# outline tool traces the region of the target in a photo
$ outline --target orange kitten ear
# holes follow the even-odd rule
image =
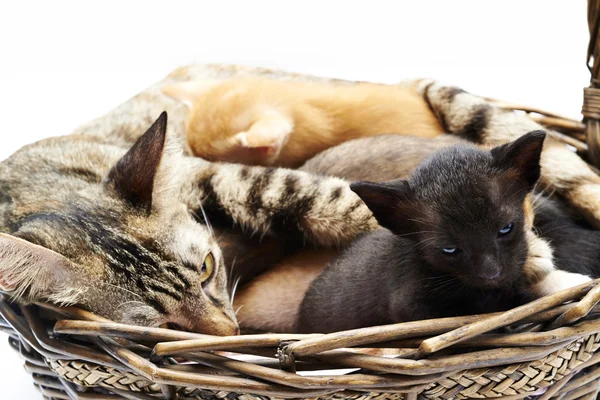
[[[206,79],[208,80],[197,80],[175,83],[161,88],[162,92],[166,95],[184,104],[189,108],[191,108],[195,99],[200,95],[220,82],[216,80]]]
[[[0,234],[0,289],[18,298],[25,296],[28,301],[48,300],[60,304],[73,304],[84,293],[85,289],[77,283],[80,272],[77,267],[65,257],[53,251],[13,236],[5,234]]]

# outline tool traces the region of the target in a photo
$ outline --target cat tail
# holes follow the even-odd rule
[[[279,168],[254,167],[235,164],[211,163],[196,158],[188,158],[189,170],[186,176],[193,177],[182,195],[191,209],[196,211],[198,215],[209,215],[213,218],[232,223],[259,235],[280,235],[287,238],[293,238],[323,246],[337,246],[347,244],[361,233],[375,229],[379,226],[371,212],[362,201],[350,188],[348,182],[337,178],[317,176],[305,172]]]
[[[530,131],[545,129],[525,115],[501,108],[486,100],[456,87],[429,80],[420,80],[415,83],[416,89],[420,92],[447,132],[458,135],[473,142],[488,145],[495,145],[512,141]],[[600,229],[600,178],[579,156],[564,145],[550,136],[546,139],[541,158],[542,175],[539,184],[542,188],[550,188],[566,199],[569,205],[585,217],[595,228]]]

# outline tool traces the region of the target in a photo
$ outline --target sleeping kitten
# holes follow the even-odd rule
[[[536,130],[511,143],[485,151],[472,146],[458,146],[444,149],[424,161],[408,179],[383,183],[357,182],[350,186],[366,203],[382,226],[388,229],[367,234],[354,242],[313,281],[302,302],[298,322],[298,330],[302,332],[329,332],[390,323],[438,317],[484,313],[505,310],[532,300],[533,296],[522,276],[528,253],[526,235],[530,228],[527,223],[528,211],[524,206],[540,175],[539,161],[545,133]]]
[[[247,164],[297,167],[308,159],[321,151],[350,139],[381,134],[416,132],[425,137],[432,137],[442,132],[441,127],[423,99],[411,89],[365,83],[348,86],[274,80],[256,77],[239,77],[219,82],[203,80],[177,83],[163,88],[164,93],[185,103],[190,109],[187,119],[186,128],[188,142],[195,155],[210,160],[236,162]]]
[[[165,112],[132,146],[114,138],[82,134],[46,139],[24,147],[0,164],[0,289],[25,302],[46,301],[64,305],[77,305],[117,322],[156,327],[168,322],[190,331],[219,335],[237,334],[238,326],[229,295],[229,285],[222,249],[205,218],[220,218],[259,234],[294,238],[323,246],[346,243],[361,232],[378,227],[372,214],[342,179],[311,176],[305,172],[233,165],[213,164],[197,158],[183,156],[176,138],[167,135],[167,117]],[[127,132],[135,138],[133,131],[122,129],[121,133]]]

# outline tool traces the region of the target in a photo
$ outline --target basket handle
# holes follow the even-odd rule
[[[588,23],[590,35],[587,51],[587,56],[586,63],[591,75],[590,86],[584,89],[584,95],[582,111],[585,125],[585,135],[589,150],[588,155],[590,162],[597,167],[600,167],[600,42],[599,38],[600,30],[600,0],[588,0]]]

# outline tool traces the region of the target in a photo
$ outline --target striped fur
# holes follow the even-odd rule
[[[229,295],[231,283],[228,279],[224,254],[208,222],[220,219],[258,235],[282,235],[304,242],[327,246],[347,243],[360,233],[378,227],[372,215],[342,179],[318,178],[304,172],[210,163],[190,156],[181,137],[181,112],[173,102],[150,88],[111,113],[79,129],[72,135],[47,139],[24,147],[0,164],[0,232],[4,234],[0,243],[0,288],[26,301],[48,300],[60,304],[77,304],[115,321],[154,326],[169,322],[190,330],[212,334],[232,334],[238,330]],[[156,151],[155,141],[148,141],[140,137],[163,108],[174,113],[156,167],[148,168],[144,155]],[[151,207],[143,207],[116,187],[119,176],[151,191]],[[134,164],[143,163],[136,173],[115,173],[116,167],[136,141],[144,143]],[[215,271],[205,283],[200,282],[201,266],[209,253],[215,257]],[[140,173],[153,175],[137,182]]]
[[[115,320],[146,325],[173,322],[187,329],[217,334],[231,332],[233,317],[227,293],[228,282],[221,247],[204,221],[203,210],[210,221],[222,220],[236,224],[257,235],[285,234],[294,239],[324,245],[348,243],[360,231],[376,228],[375,220],[343,181],[333,178],[317,178],[303,172],[214,164],[188,157],[191,153],[183,136],[186,106],[166,97],[160,90],[164,85],[193,79],[222,80],[235,76],[248,75],[346,85],[351,83],[261,69],[219,65],[208,66],[200,65],[181,68],[107,114],[82,126],[69,136],[48,139],[25,147],[0,164],[0,230],[10,245],[0,243],[0,285],[24,296],[24,300],[48,299],[60,303],[75,303]],[[170,114],[169,133],[156,178],[151,212],[146,214],[134,209],[106,185],[110,170],[164,109]],[[508,141],[513,138],[516,121],[497,110],[481,106],[482,100],[451,88],[431,85],[423,97],[449,130],[479,142]],[[600,220],[594,200],[597,182],[585,169],[583,174],[560,167],[563,175],[548,165],[542,178],[550,186],[556,185],[569,201],[592,219]],[[53,252],[45,255],[75,269],[45,267],[49,275],[40,275],[39,263],[32,265],[21,258],[28,246],[14,236]],[[216,258],[215,278],[202,287],[197,281],[198,269],[209,250]],[[16,284],[7,271],[15,268],[29,269]],[[578,158],[559,149],[558,153],[576,168],[581,162]],[[473,119],[465,118],[463,109],[470,110]]]
[[[419,90],[448,133],[455,134],[475,143],[490,145],[508,142],[532,130],[543,129],[540,125],[522,115],[496,107],[483,99],[458,88],[431,81],[424,80],[419,83]],[[541,186],[557,192],[576,210],[584,216],[596,228],[600,228],[600,177],[577,155],[561,143],[549,138],[545,144],[541,162],[542,167]]]

